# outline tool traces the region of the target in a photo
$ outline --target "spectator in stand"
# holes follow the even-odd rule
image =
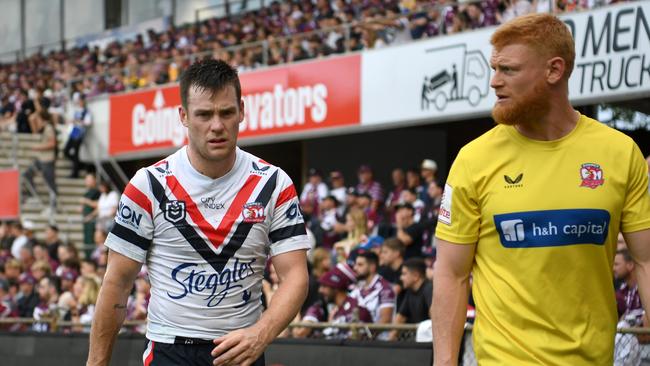
[[[99,187],[100,195],[97,202],[96,213],[96,230],[101,230],[107,233],[110,232],[114,222],[114,218],[119,204],[119,195],[115,190],[111,190],[109,182],[105,180],[100,180]]]
[[[347,203],[346,194],[347,196],[347,190],[345,186],[343,174],[339,171],[331,171],[330,174],[330,186],[331,184],[330,194],[336,198],[338,202],[337,213],[339,217],[344,217],[346,209]]]
[[[342,266],[337,266],[332,269],[319,278],[319,294],[323,297],[309,308],[303,318],[304,322],[320,322],[343,323],[372,322],[372,316],[366,308],[360,305],[357,300],[348,295],[348,289],[355,279],[355,273],[345,264],[346,269]],[[336,328],[327,328],[322,332],[325,337],[331,339],[344,339],[349,337],[349,332],[343,331]],[[303,338],[308,336],[312,333],[310,328],[296,328],[293,335],[297,338]]]
[[[380,212],[378,210],[374,210],[372,206],[373,200],[369,193],[365,192],[366,193],[361,193],[357,196],[356,201],[357,207],[365,212],[367,220],[368,233],[369,232],[373,231],[376,225],[380,223],[382,219]]]
[[[58,247],[58,255],[60,262],[60,264],[55,273],[57,277],[61,277],[67,270],[71,270],[75,272],[75,273],[79,273],[80,265],[78,250],[74,245],[70,244],[65,244]]]
[[[393,187],[391,191],[389,192],[385,203],[385,207],[387,212],[390,216],[391,222],[394,222],[394,214],[395,206],[400,202],[402,190],[406,189],[406,182],[404,170],[400,168],[396,168],[392,170],[391,176]]]
[[[148,311],[147,312],[150,298],[150,289],[151,287],[148,276],[146,273],[141,272],[135,280],[135,293],[128,299],[127,306],[127,320],[138,320],[142,321],[146,320]],[[135,332],[142,334],[146,332],[146,325],[139,325],[134,328]]]
[[[641,325],[642,321],[643,309],[638,289],[638,285],[635,270],[635,262],[627,249],[621,249],[616,252],[613,268],[614,278],[622,282],[616,291],[616,296],[618,316],[622,319],[631,314],[638,317],[636,325]]]
[[[406,176],[407,188],[414,189],[419,197],[422,197],[422,195],[426,194],[426,188],[421,182],[420,173],[419,169],[411,168],[406,171]]]
[[[99,277],[97,271],[98,267],[97,262],[89,258],[88,258],[81,260],[80,271],[80,275],[83,276],[90,276]]]
[[[359,182],[356,187],[356,193],[361,194],[368,193],[372,198],[371,210],[374,212],[378,212],[383,202],[383,190],[379,182],[373,181],[373,173],[371,168],[367,165],[361,165],[358,170],[358,176]]]
[[[17,259],[11,258],[4,264],[4,275],[5,279],[9,281],[11,285],[13,282],[14,284],[19,282],[21,273],[22,273],[22,268],[21,264]]]
[[[424,262],[421,258],[412,258],[407,260],[403,263],[401,279],[404,287],[405,293],[402,303],[397,311],[394,322],[395,324],[414,323],[419,323],[430,318],[429,311],[432,301],[432,283],[426,279],[426,266]],[[394,331],[391,335],[391,339],[395,340],[398,334]]]
[[[96,220],[98,200],[101,194],[101,193],[97,188],[97,183],[95,173],[88,172],[85,177],[85,182],[86,191],[80,201],[83,226],[83,243],[85,247],[91,247],[95,244],[94,235],[96,224]],[[89,254],[85,257],[90,257]],[[86,253],[88,254],[88,248]]]
[[[403,190],[400,199],[400,205],[407,204],[412,206],[414,210],[414,222],[419,223],[422,215],[425,209],[425,203],[418,196],[415,189],[410,188]]]
[[[6,279],[0,278],[0,319],[8,318],[12,316],[14,311],[12,301],[10,296],[9,289],[10,288],[9,283]],[[4,329],[1,325],[0,329]]]
[[[51,330],[50,327],[51,323],[49,321],[58,316],[56,305],[57,304],[59,295],[55,285],[50,277],[43,277],[38,283],[37,297],[38,302],[33,311],[32,316],[36,323],[34,323],[32,329],[37,332],[47,332]],[[44,321],[39,323],[38,321]]]
[[[311,252],[312,262],[312,268],[311,272],[314,277],[319,278],[324,274],[331,269],[332,264],[332,260],[330,252],[324,248],[316,248]]]
[[[270,259],[267,266],[268,270],[268,275],[263,279],[262,284],[262,290],[264,298],[264,301],[267,307],[270,303],[275,292],[279,287],[279,278],[275,269]]]
[[[420,166],[420,173],[423,180],[422,188],[418,193],[418,198],[424,202],[424,203],[428,203],[429,199],[427,192],[427,188],[430,183],[436,181],[437,177],[437,173],[438,169],[437,164],[434,160],[430,159],[424,159]]]
[[[99,292],[100,283],[96,278],[88,276],[80,276],[75,282],[73,288],[73,293],[77,301],[77,306],[71,309],[71,321],[82,325],[73,327],[74,331],[87,333],[90,332],[90,326],[95,310],[95,306]]]
[[[406,203],[397,207],[396,216],[395,235],[406,247],[404,256],[405,260],[415,257],[421,257],[423,244],[422,238],[423,234],[423,229],[421,225],[414,222],[414,209],[412,205]]]
[[[31,266],[34,264],[35,260],[33,255],[32,246],[30,245],[24,245],[20,250],[19,259],[21,263],[22,268],[26,269],[27,271],[31,271]]]
[[[377,273],[379,262],[378,256],[375,253],[366,251],[358,254],[355,261],[354,270],[357,275],[357,283],[349,296],[356,299],[359,305],[366,308],[372,316],[373,322],[384,324],[391,323],[395,306],[395,294],[390,283]]]
[[[29,239],[23,226],[24,225],[17,221],[12,224],[11,231],[11,236],[15,238],[11,246],[11,254],[14,258],[19,259],[20,257],[20,252],[23,247],[29,245]],[[25,221],[25,225],[29,226],[34,224],[30,221]]]
[[[16,115],[16,128],[18,133],[32,133],[32,131],[29,122],[29,118],[31,114],[35,112],[36,108],[33,100],[25,89],[20,89],[19,94],[18,92],[17,107],[18,111]]]
[[[51,258],[46,244],[41,243],[37,243],[32,248],[35,260],[47,263],[50,269],[50,273],[56,270],[58,266],[58,262]]]
[[[535,9],[529,0],[503,0],[503,4],[505,5],[505,9],[502,13],[500,23],[505,23],[519,16],[531,13],[533,13]]]
[[[9,101],[9,95],[3,95],[0,104],[0,131],[11,130],[15,128],[13,125],[15,124],[15,105]]]
[[[67,269],[63,271],[59,277],[60,283],[60,288],[62,292],[69,291],[71,291],[77,279],[77,272],[71,269]]]
[[[79,158],[80,149],[87,131],[92,124],[92,118],[86,102],[86,97],[82,94],[75,94],[76,100],[74,98],[75,108],[73,114],[73,119],[71,123],[71,127],[66,144],[64,148],[64,155],[73,162],[73,166],[70,178],[78,178],[81,165]]]
[[[42,278],[51,276],[52,272],[52,271],[51,267],[49,263],[43,260],[38,260],[33,263],[31,267],[31,273],[37,282],[39,282]]]
[[[12,245],[16,237],[13,234],[13,222],[8,222],[2,221],[4,222],[0,222],[0,258],[5,256],[10,255]]]
[[[16,298],[18,312],[18,316],[24,318],[30,318],[33,316],[34,308],[39,304],[39,298],[38,294],[35,290],[35,286],[36,282],[34,277],[30,273],[26,272],[21,274],[18,281],[19,285],[19,292]]]
[[[322,180],[322,174],[317,169],[311,168],[313,169],[309,169],[308,176],[308,181],[303,188],[300,198],[300,202],[310,202],[314,205],[314,209],[318,211],[320,202],[328,196],[328,189],[326,184]]]
[[[34,133],[40,134],[40,143],[31,148],[37,152],[36,158],[33,163],[23,172],[23,176],[30,187],[34,187],[33,179],[36,172],[41,172],[49,190],[49,207],[43,212],[44,216],[50,216],[55,212],[56,206],[57,188],[55,174],[55,161],[58,149],[57,146],[56,131],[50,114],[42,115],[43,111],[39,109],[43,107],[36,107],[40,111],[33,115],[39,118],[30,119],[36,129]]]
[[[403,243],[396,238],[387,238],[382,244],[379,257],[379,264],[378,273],[384,278],[392,284],[400,284],[401,269],[404,261],[404,257],[405,247]],[[394,292],[398,293],[401,291],[396,291]]]
[[[429,244],[433,245],[432,241],[437,223],[440,206],[441,204],[443,191],[442,186],[435,181],[428,184],[427,194],[429,198],[428,202],[424,208],[420,223],[424,230],[423,241],[425,245]]]
[[[48,250],[49,257],[55,261],[59,261],[58,254],[58,248],[62,243],[59,237],[59,230],[58,226],[54,225],[49,225],[45,230],[45,237],[44,242],[47,247],[47,252]]]
[[[323,232],[322,246],[329,249],[339,240],[339,234],[345,231],[345,225],[339,223],[337,214],[338,202],[334,196],[328,196],[321,202],[320,209],[321,210],[320,217],[320,226]]]
[[[364,211],[358,208],[352,208],[346,217],[346,224],[347,236],[345,239],[335,243],[334,247],[337,255],[337,263],[342,263],[346,261],[349,254],[355,247],[367,240],[368,228],[366,215]]]

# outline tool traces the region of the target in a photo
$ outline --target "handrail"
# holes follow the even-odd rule
[[[316,329],[334,328],[345,329],[366,329],[380,331],[394,330],[401,331],[416,331],[419,324],[388,324],[366,323],[340,323],[322,322],[318,323],[314,322],[293,322],[288,325],[288,328],[302,327]],[[49,323],[56,322],[56,326],[63,327],[88,326],[91,324],[71,321],[60,321],[53,317],[37,320],[33,318],[0,318],[0,325],[15,324],[26,324]],[[626,334],[645,335],[650,334],[650,327],[617,327],[616,333]],[[141,326],[147,324],[147,320],[125,320],[121,326],[126,327]],[[466,322],[464,329],[467,331],[473,331],[473,326]]]
[[[129,179],[125,173],[115,159],[111,155],[107,156],[104,160],[108,162],[117,175],[120,181],[118,186],[115,181],[115,177],[109,174],[103,167],[102,163],[96,154],[91,153],[87,144],[84,144],[84,148],[85,148],[88,155],[93,157],[93,164],[95,167],[97,174],[102,178],[106,179],[110,184],[112,189],[119,192],[123,189],[120,187],[124,187],[129,183]],[[102,142],[96,139],[92,142],[97,145],[98,145],[101,150],[106,150]]]

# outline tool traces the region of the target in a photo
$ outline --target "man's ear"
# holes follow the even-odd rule
[[[188,127],[188,121],[187,123],[188,116],[188,112],[183,106],[179,106],[178,110],[181,123],[184,125],[182,126]]]
[[[243,98],[241,98],[240,101],[239,109],[240,117],[239,123],[243,122],[243,121],[245,117],[245,111],[244,107],[245,107]]]
[[[566,67],[566,63],[564,59],[560,57],[553,57],[547,61],[547,71],[546,75],[548,83],[552,84],[556,84],[563,79]]]

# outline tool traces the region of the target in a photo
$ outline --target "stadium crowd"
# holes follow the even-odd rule
[[[502,23],[519,15],[534,12],[561,12],[585,9],[609,3],[611,0],[442,0],[295,0],[291,1],[274,1],[259,10],[247,11],[229,17],[213,18],[191,24],[172,26],[162,32],[149,31],[127,42],[112,42],[104,48],[86,46],[45,53],[39,52],[19,62],[0,65],[0,124],[15,112],[22,111],[21,105],[28,97],[33,100],[39,91],[52,100],[50,110],[60,114],[69,97],[77,93],[88,97],[177,81],[181,70],[197,57],[210,56],[226,60],[242,70],[248,70],[264,65],[274,65],[327,56],[333,54],[382,47],[445,34],[452,34]]]
[[[595,1],[542,1],[514,0],[450,1],[309,0],[271,3],[268,7],[228,18],[215,18],[157,33],[151,31],[130,42],[109,44],[105,49],[87,47],[36,55],[18,63],[0,65],[0,129],[10,126],[20,133],[40,133],[43,139],[35,165],[24,173],[28,181],[36,169],[42,173],[51,191],[50,209],[56,204],[56,183],[52,174],[53,160],[58,154],[55,125],[67,123],[65,107],[69,97],[74,103],[64,154],[74,162],[72,177],[80,175],[78,154],[86,129],[93,123],[85,101],[92,96],[176,81],[180,72],[195,56],[204,54],[227,60],[243,70],[377,47],[499,24],[515,16],[536,11],[568,11],[601,5]],[[392,187],[381,187],[368,164],[359,167],[355,184],[346,184],[342,171],[324,173],[312,168],[300,195],[301,211],[314,247],[310,252],[310,293],[296,321],[317,322],[419,323],[428,319],[432,296],[432,270],[436,253],[432,240],[442,197],[442,183],[437,180],[437,162],[426,158],[418,168],[394,169],[391,175]],[[47,227],[44,242],[36,241],[33,223],[26,221],[0,223],[0,318],[61,319],[76,323],[63,331],[88,331],[108,255],[103,245],[117,209],[119,194],[106,182],[97,182],[93,173],[85,175],[87,191],[78,204],[84,227],[83,252],[75,244],[61,240],[56,225]],[[634,264],[622,241],[614,265],[619,315],[627,325],[641,325],[641,305],[633,270]],[[145,268],[136,281],[128,306],[128,320],[146,320],[149,286]],[[310,328],[295,328],[286,336],[344,338],[350,333],[333,328],[315,331]],[[270,262],[263,286],[264,300],[268,303],[279,283]],[[0,325],[4,329],[49,331],[50,321],[31,324]],[[380,333],[380,339],[397,339],[397,332]],[[240,44],[253,46],[232,49]]]
[[[437,163],[425,158],[418,167],[405,170],[396,167],[391,173],[391,187],[384,187],[374,178],[371,166],[363,165],[357,169],[358,182],[346,184],[341,171],[331,171],[326,177],[317,169],[309,170],[309,178],[300,193],[300,208],[313,246],[309,253],[310,283],[309,295],[295,320],[304,322],[402,324],[428,321],[432,297],[432,279],[436,250],[432,239],[442,198],[442,187],[437,178]],[[53,225],[46,228],[43,242],[36,240],[33,223],[29,220],[0,223],[0,318],[32,318],[37,321],[33,325],[17,324],[0,326],[11,331],[29,330],[50,331],[51,319],[70,321],[75,325],[58,328],[65,332],[88,332],[99,287],[106,268],[107,250],[103,245],[119,203],[119,193],[111,190],[106,182],[97,183],[94,173],[85,175],[87,191],[79,201],[79,210],[84,226],[84,250],[80,252],[77,245],[60,239],[58,228]],[[643,326],[643,314],[634,273],[634,264],[620,235],[614,266],[616,294],[621,326]],[[145,267],[138,277],[128,303],[127,320],[146,320],[150,286]],[[351,332],[334,327],[316,330],[308,327],[295,327],[282,336],[299,337],[347,338]],[[263,300],[268,304],[279,284],[273,266],[269,261],[263,283]],[[375,339],[396,340],[400,335],[395,331],[364,335]],[[472,322],[474,311],[471,300],[468,306],[468,321]],[[144,325],[125,327],[132,331],[144,332]]]

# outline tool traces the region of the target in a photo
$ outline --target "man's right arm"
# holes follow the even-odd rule
[[[142,264],[111,250],[109,253],[106,273],[104,277],[96,305],[96,309],[91,329],[90,340],[90,347],[87,365],[108,365],[116,336],[126,316],[127,299],[133,287],[134,281],[141,268]]]
[[[436,238],[437,255],[434,272],[433,301],[431,311],[431,315],[433,323],[433,337],[434,365],[456,365],[466,316],[469,288],[469,279],[474,259],[475,245],[462,245],[449,242]]]

